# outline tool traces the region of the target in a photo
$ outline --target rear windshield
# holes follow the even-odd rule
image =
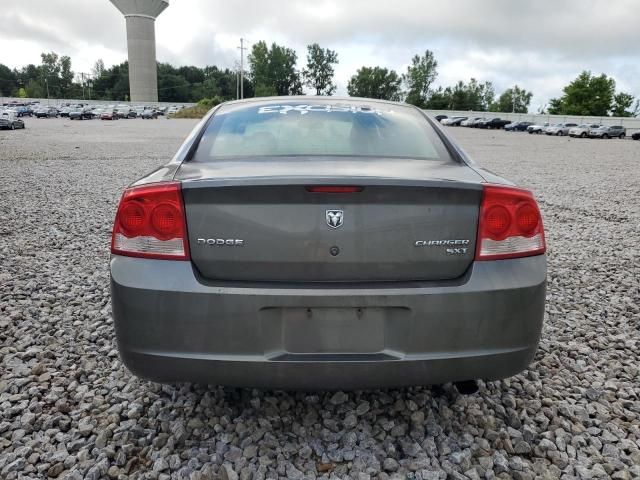
[[[424,159],[439,159],[448,157],[443,145],[425,118],[412,108],[382,103],[319,102],[315,103],[287,102],[225,105],[217,112],[208,125],[194,156],[194,161],[214,161],[222,158],[272,156],[349,156],[390,157]]]

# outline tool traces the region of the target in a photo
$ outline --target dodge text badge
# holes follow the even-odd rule
[[[343,225],[344,214],[343,210],[326,210],[326,222],[329,227],[336,229]]]
[[[244,239],[237,239],[229,238],[231,239],[219,238],[197,238],[197,245],[224,246],[244,246]]]

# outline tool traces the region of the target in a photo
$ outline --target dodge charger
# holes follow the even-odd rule
[[[468,385],[477,379],[496,380],[514,375],[526,368],[536,352],[542,328],[546,283],[546,247],[541,213],[532,193],[476,165],[433,119],[414,106],[377,100],[328,97],[272,97],[231,102],[213,108],[195,128],[170,161],[126,188],[117,210],[112,234],[110,268],[113,316],[119,353],[124,364],[137,376],[160,382],[188,381],[233,386],[293,389],[347,389],[454,383]]]

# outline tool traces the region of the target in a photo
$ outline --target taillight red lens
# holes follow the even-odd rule
[[[486,229],[496,238],[500,238],[509,228],[511,224],[511,217],[509,211],[504,206],[498,205],[494,205],[488,209],[485,216],[486,224]]]
[[[476,256],[476,260],[493,260],[538,255],[544,253],[546,249],[542,220],[538,206],[531,192],[517,188],[493,185],[485,185],[483,191],[483,197],[480,210]]]
[[[145,218],[144,208],[140,205],[134,202],[129,202],[123,206],[118,216],[118,221],[123,230],[132,236],[134,236],[140,229],[143,225]]]
[[[526,235],[536,229],[540,222],[540,216],[539,212],[537,208],[529,204],[525,204],[520,207],[516,213],[516,220],[518,228],[522,233]]]
[[[189,255],[185,213],[180,184],[176,182],[169,182],[133,187],[126,190],[122,197],[116,216],[112,237],[111,252],[116,255],[120,255],[158,259],[189,260]]]
[[[174,205],[166,203],[155,206],[151,213],[151,223],[159,238],[163,238],[166,237],[171,238],[172,235],[176,233],[180,226],[181,218],[182,215],[179,209]]]

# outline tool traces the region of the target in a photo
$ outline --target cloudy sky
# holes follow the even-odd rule
[[[156,21],[157,60],[178,65],[217,65],[231,68],[239,58],[239,38],[244,37],[250,45],[260,40],[284,44],[297,50],[300,68],[305,60],[305,45],[317,42],[338,52],[340,62],[336,70],[338,93],[346,94],[347,79],[360,67],[378,65],[404,72],[412,55],[428,49],[434,51],[439,64],[437,84],[445,86],[472,77],[493,82],[498,93],[516,83],[535,93],[530,109],[534,111],[551,97],[560,95],[562,87],[584,69],[613,76],[620,89],[640,97],[640,6],[638,0],[454,0],[442,1],[420,0],[251,0],[238,1],[205,0],[170,0],[170,6]],[[99,57],[108,65],[126,60],[125,21],[109,0],[0,0],[0,62],[13,67],[39,62],[42,50],[71,56],[74,70],[88,72]]]

